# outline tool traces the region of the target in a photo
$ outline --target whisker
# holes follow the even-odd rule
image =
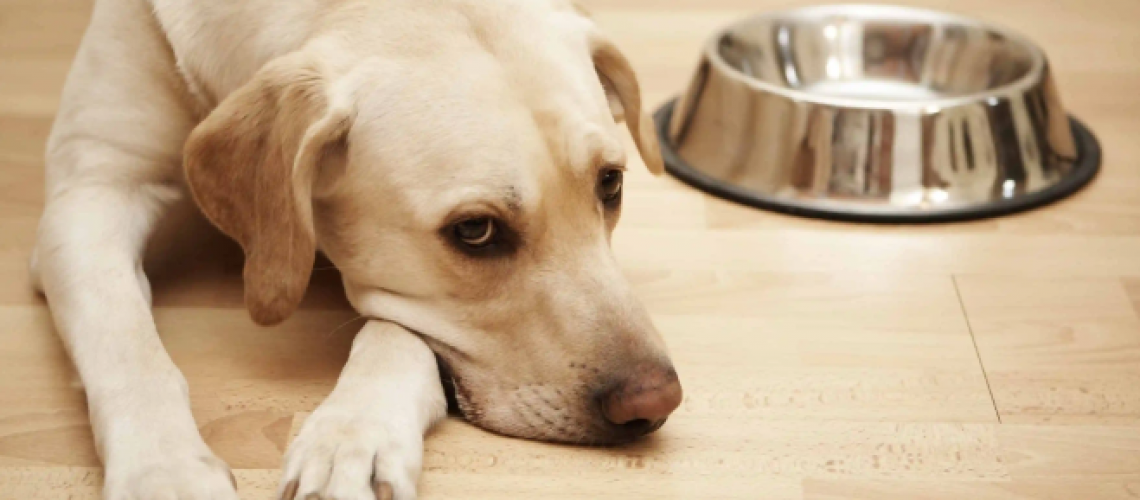
[[[343,323],[324,336],[324,340],[328,340],[344,327],[354,322],[362,319],[366,319],[366,316],[360,315]]]

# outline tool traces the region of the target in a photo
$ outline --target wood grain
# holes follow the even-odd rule
[[[1136,392],[1140,384],[1140,324],[1121,280],[1105,278],[1070,278],[1062,279],[965,276],[957,278],[963,300],[1003,422],[1099,423],[1140,424],[1140,400]]]
[[[1106,153],[1104,172],[1089,188],[1066,201],[1025,214],[981,222],[918,227],[872,226],[811,221],[753,210],[705,196],[668,177],[653,177],[633,164],[624,218],[614,243],[619,258],[669,344],[687,391],[683,405],[658,435],[631,446],[609,449],[572,448],[506,439],[449,419],[427,439],[422,492],[425,499],[765,499],[1084,500],[1140,498],[1140,167],[1140,64],[1133,53],[1140,44],[1140,2],[1128,0],[1079,1],[905,0],[904,4],[947,10],[1013,27],[1039,42],[1049,54],[1067,106],[1098,133]],[[0,499],[97,499],[102,478],[86,418],[85,400],[41,298],[31,292],[25,270],[43,201],[43,150],[63,81],[90,11],[90,0],[6,0],[0,3],[0,363]],[[177,227],[186,234],[152,268],[157,320],[164,342],[190,382],[193,410],[206,441],[235,469],[243,499],[268,499],[275,490],[281,457],[294,431],[332,387],[356,327],[334,271],[320,270],[299,314],[278,328],[256,328],[242,309],[240,252],[199,221],[189,217]],[[652,107],[671,99],[688,81],[701,45],[718,26],[753,12],[803,4],[787,0],[584,0],[633,61]]]

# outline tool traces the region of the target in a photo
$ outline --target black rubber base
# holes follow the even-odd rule
[[[1091,131],[1075,118],[1070,118],[1078,149],[1078,159],[1072,173],[1055,185],[1043,190],[1010,199],[995,200],[981,205],[935,211],[899,214],[858,213],[806,206],[744,189],[706,175],[684,161],[676,151],[667,134],[675,101],[670,101],[660,108],[654,116],[667,172],[688,184],[712,195],[746,205],[792,215],[823,219],[852,222],[883,223],[933,223],[972,220],[1000,216],[1039,207],[1064,198],[1079,190],[1090,182],[1099,171],[1102,155],[1100,144]]]

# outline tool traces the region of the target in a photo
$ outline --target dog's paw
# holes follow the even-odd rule
[[[412,428],[399,428],[384,420],[382,415],[362,415],[356,412],[342,412],[329,408],[321,408],[308,418],[286,455],[284,473],[279,494],[280,500],[414,500],[416,496],[416,484],[422,463],[422,434]]]
[[[208,453],[171,453],[158,456],[142,457],[125,462],[121,461],[109,464],[105,474],[104,498],[111,500],[162,499],[179,500],[237,500],[236,482],[230,469],[223,461]]]

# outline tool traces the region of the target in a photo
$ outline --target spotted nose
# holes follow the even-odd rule
[[[645,433],[651,432],[660,426],[664,421],[682,402],[682,389],[676,373],[672,366],[653,365],[640,365],[630,376],[607,393],[601,399],[602,412],[607,421],[615,425],[632,426],[645,429]]]

